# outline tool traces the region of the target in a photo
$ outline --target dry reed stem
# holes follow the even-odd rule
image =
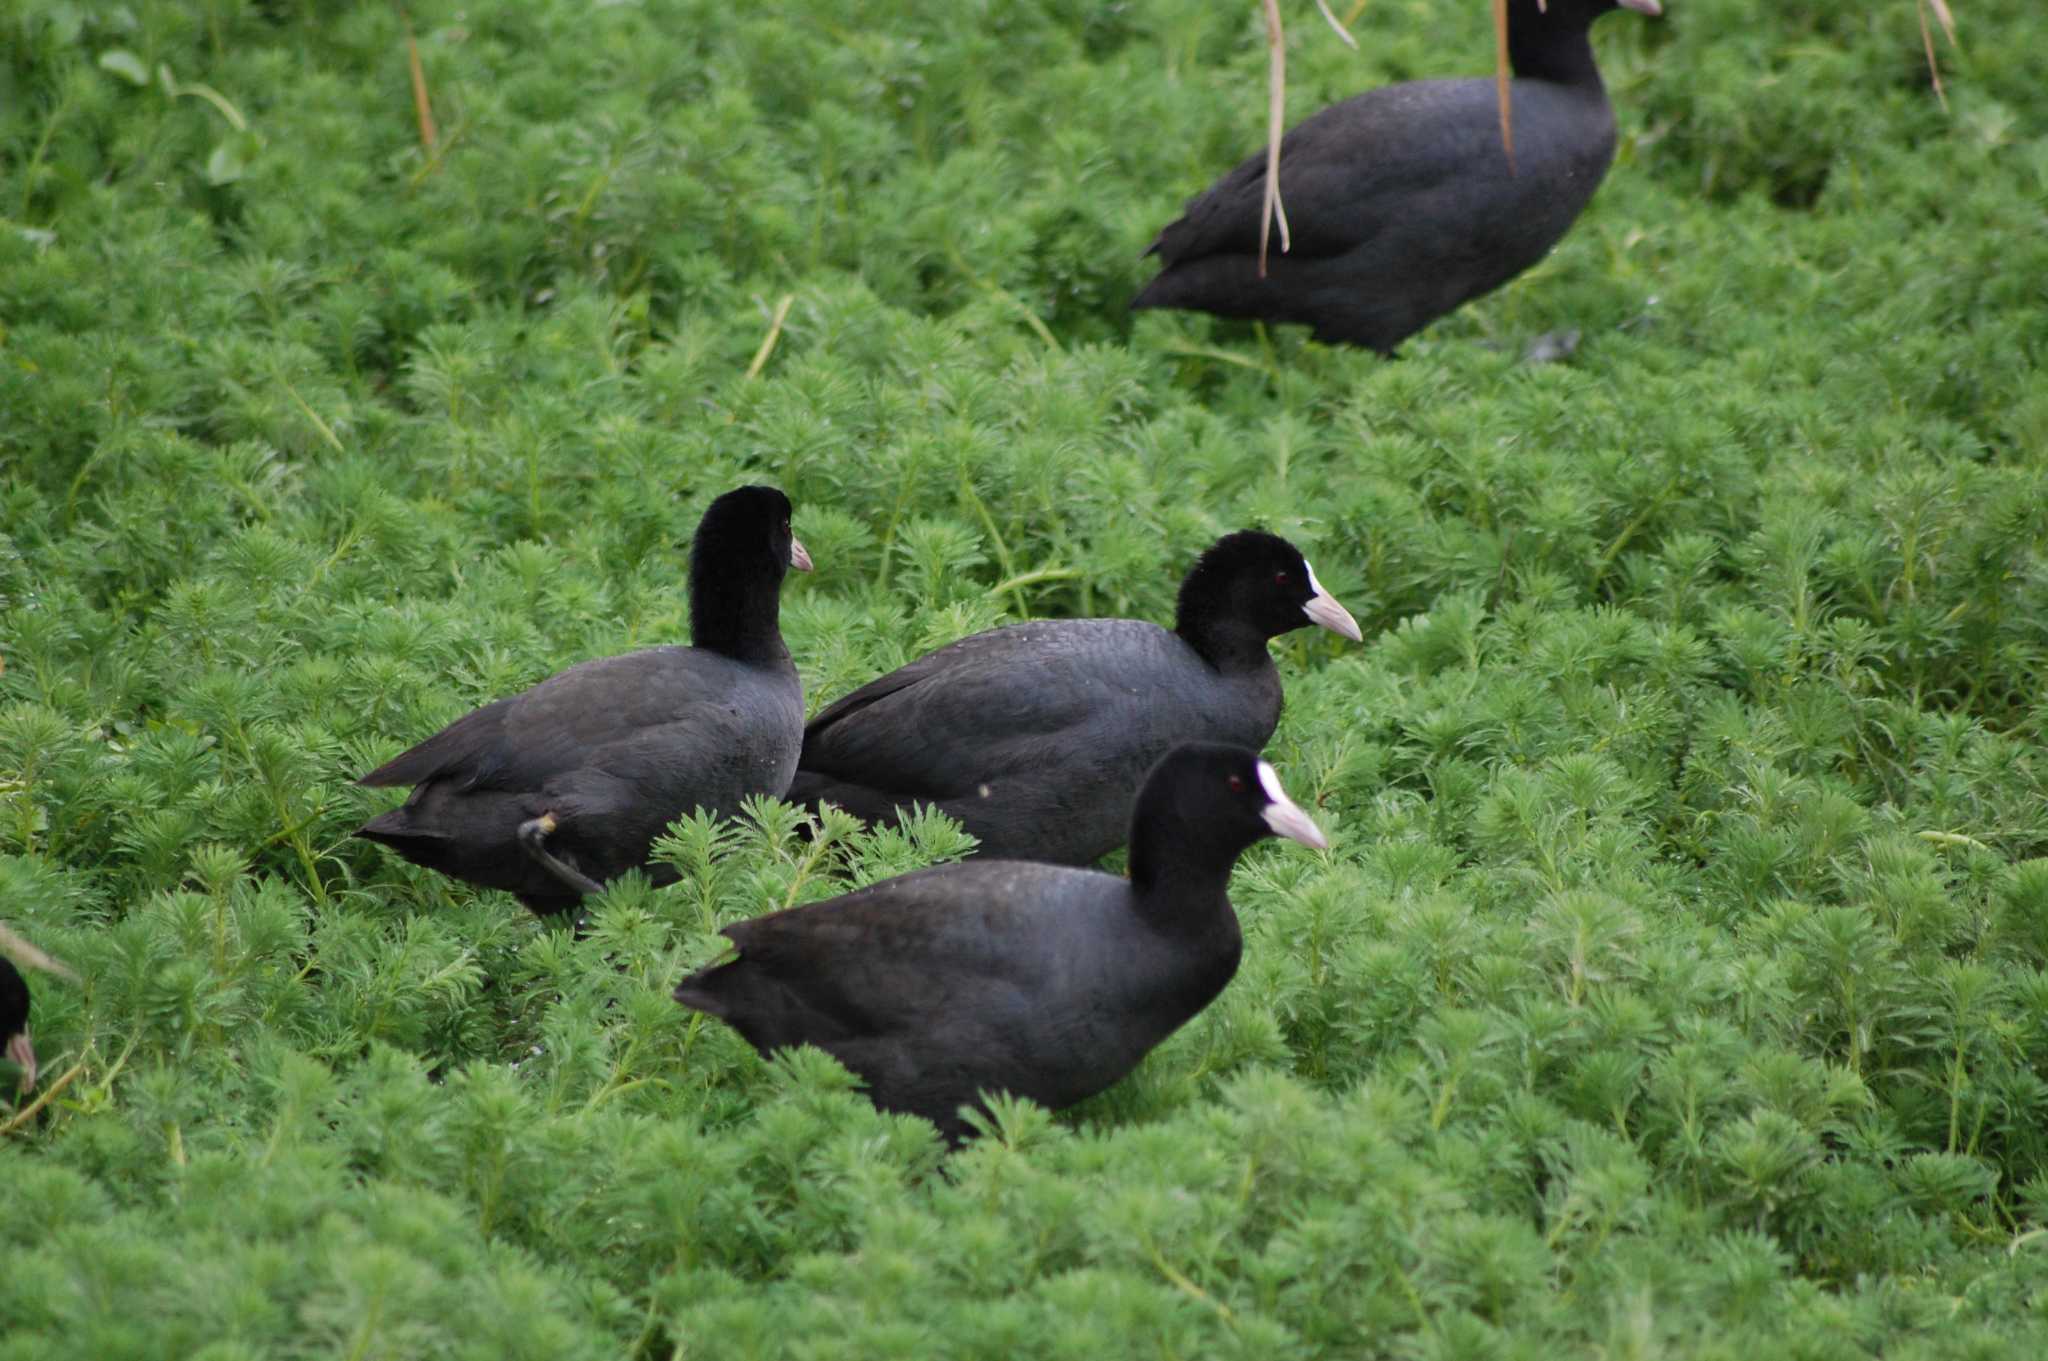
[[[1356,50],[1358,46],[1356,39],[1349,33],[1346,24],[1338,19],[1329,7],[1326,0],[1316,0],[1317,7],[1329,26],[1346,45]]]
[[[16,963],[38,969],[75,984],[81,981],[75,971],[42,951],[4,925],[0,925],[0,952],[12,958]]]
[[[1927,13],[1932,10],[1952,49],[1958,46],[1953,16],[1945,0],[1916,0],[1916,12],[1933,89],[1945,112],[1948,107]]]
[[[0,1123],[0,1136],[5,1136],[24,1126],[84,1071],[85,1063],[81,1060],[52,1082],[45,1084],[40,1092],[28,1105],[21,1108],[4,1123]]]
[[[788,293],[779,299],[773,311],[769,330],[753,358],[745,374],[748,380],[759,376],[775,348],[783,329],[786,318],[795,300],[795,293]]]
[[[439,135],[431,104],[430,95],[417,43],[408,16],[405,20],[407,49],[413,99],[421,144],[430,157],[438,145]]]
[[[1290,250],[1290,233],[1279,189],[1280,149],[1284,128],[1285,100],[1285,64],[1284,31],[1277,0],[1263,0],[1269,43],[1269,83],[1267,160],[1261,221],[1258,277],[1266,278],[1269,238],[1272,227],[1277,221],[1282,254]]]

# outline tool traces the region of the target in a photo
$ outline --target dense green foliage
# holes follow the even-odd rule
[[[384,4],[21,0],[0,27],[0,915],[82,971],[82,988],[38,979],[38,1034],[56,1101],[0,1138],[0,1358],[549,1356],[2011,1357],[2048,1347],[2048,249],[2048,20],[2032,0],[1967,0],[1945,115],[1929,92],[1911,4],[1677,0],[1663,23],[1612,17],[1597,34],[1625,137],[1611,180],[1552,260],[1383,361],[1197,317],[1124,314],[1150,230],[1261,137],[1265,49],[1254,6],[1199,0],[998,5],[509,2],[411,11],[443,140],[422,151],[399,12]],[[780,483],[821,570],[789,587],[784,624],[815,704],[933,644],[1017,614],[1168,613],[1179,569],[1217,531],[1258,522],[1297,538],[1369,640],[1283,639],[1290,703],[1272,755],[1336,848],[1259,847],[1235,879],[1248,956],[1235,985],[1121,1086],[1069,1116],[1006,1105],[994,1136],[947,1160],[925,1124],[880,1116],[815,1052],[770,1065],[666,996],[723,922],[959,852],[952,828],[801,844],[779,804],[746,828],[677,827],[678,887],[616,886],[580,942],[347,835],[390,798],[347,781],[461,711],[585,657],[684,637],[681,543],[708,497],[743,479]],[[1358,55],[1291,6],[1293,114],[1375,82],[1488,68],[1492,44],[1477,0],[1383,0],[1362,10]],[[1536,332],[1581,328],[1570,363],[1516,362]]]

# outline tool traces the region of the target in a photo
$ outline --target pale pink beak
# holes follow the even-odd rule
[[[24,1092],[33,1090],[38,1076],[38,1066],[28,1030],[8,1039],[5,1051],[7,1057],[21,1067],[23,1075],[20,1084],[20,1090]]]
[[[1661,6],[1658,0],[1617,0],[1622,7],[1638,13],[1653,17],[1661,16]]]
[[[796,570],[803,571],[813,571],[813,562],[807,551],[800,541],[792,536],[789,565]]]

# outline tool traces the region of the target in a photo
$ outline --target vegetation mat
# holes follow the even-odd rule
[[[951,1357],[2002,1357],[2048,1350],[2048,291],[2048,17],[2033,0],[1967,0],[1936,100],[1913,4],[1683,0],[1595,32],[1623,132],[1610,180],[1550,260],[1382,359],[1194,315],[1126,314],[1152,230],[1264,137],[1266,30],[1251,3],[688,3],[16,0],[0,30],[0,916],[83,978],[34,977],[45,1104],[0,1120],[0,1357]],[[1006,1102],[986,1139],[946,1158],[927,1124],[880,1115],[815,1051],[770,1063],[667,996],[724,922],[960,853],[949,825],[801,841],[781,804],[736,827],[682,822],[664,847],[679,885],[616,884],[581,939],[349,836],[392,798],[349,781],[465,710],[584,658],[686,637],[683,541],[709,497],[744,480],[784,486],[819,569],[786,591],[784,625],[814,706],[926,648],[1025,615],[1168,615],[1182,568],[1219,531],[1257,523],[1295,538],[1368,636],[1280,640],[1289,703],[1271,755],[1335,848],[1259,847],[1235,875],[1248,953],[1227,993],[1110,1093],[1059,1117]],[[1376,83],[1491,70],[1487,5],[1373,0],[1344,48],[1307,6],[1289,6],[1289,118]],[[1566,362],[1523,363],[1535,337],[1578,330]]]

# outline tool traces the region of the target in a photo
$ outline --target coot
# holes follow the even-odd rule
[[[357,835],[388,845],[413,862],[483,886],[508,890],[537,914],[563,912],[629,868],[644,867],[658,883],[673,882],[674,872],[646,864],[651,843],[674,818],[700,808],[726,816],[749,794],[784,795],[802,738],[801,681],[778,629],[779,593],[787,568],[810,570],[811,560],[791,531],[789,499],[775,488],[755,485],[714,499],[700,522],[689,561],[689,603],[694,647],[660,647],[577,664],[518,695],[478,709],[358,781],[367,786],[416,786],[405,804],[365,823]]]
[[[1320,849],[1328,844],[1310,818],[1286,797],[1271,766],[1247,748],[1195,742],[1174,748],[1144,779],[1129,830],[1129,878],[1041,863],[987,859],[917,871],[843,896],[727,926],[737,957],[694,973],[675,990],[678,1002],[726,1021],[764,1056],[779,1047],[809,1044],[825,1050],[860,1077],[878,1108],[925,1116],[954,1144],[971,1131],[959,1112],[986,1092],[1006,1091],[1057,1110],[1106,1089],[1221,992],[1238,968],[1242,936],[1226,891],[1234,861],[1253,842],[1274,832]]]
[[[25,980],[9,959],[0,954],[0,1051],[21,1069],[19,1088],[25,1092],[33,1089],[38,1077],[37,1059],[32,1045],[29,1021],[31,997]]]
[[[1269,532],[1243,531],[1223,536],[1197,560],[1181,585],[1175,629],[1129,619],[1037,621],[993,629],[932,652],[836,701],[808,723],[790,800],[811,806],[831,802],[872,823],[889,823],[916,804],[939,807],[979,839],[981,855],[1087,866],[1122,843],[1140,779],[1165,752],[1183,741],[1222,741],[1259,750],[1273,735],[1282,706],[1282,684],[1265,644],[1278,635],[1314,622],[1355,641],[1362,636],[1354,619],[1322,588],[1298,548]]]
[[[1281,192],[1291,231],[1291,251],[1280,253],[1276,232],[1262,280],[1258,260],[1266,155],[1254,154],[1194,200],[1147,248],[1165,267],[1131,304],[1134,309],[1161,307],[1309,325],[1319,341],[1354,344],[1385,353],[1431,321],[1506,282],[1542,258],[1567,230],[1594,193],[1614,155],[1616,124],[1588,42],[1588,28],[1615,0],[1511,0],[1508,11],[1514,163],[1502,144],[1495,82],[1485,78],[1411,82],[1375,89],[1322,110],[1288,133],[1281,147]],[[1618,0],[1621,6],[1651,16],[1661,12],[1658,0]]]

